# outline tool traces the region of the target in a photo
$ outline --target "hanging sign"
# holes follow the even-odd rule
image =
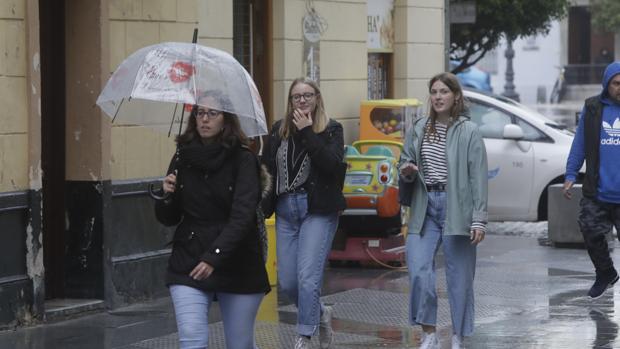
[[[393,0],[368,0],[367,5],[367,47],[369,52],[393,52],[394,34],[394,24],[393,17],[394,5]]]
[[[303,42],[303,68],[305,76],[319,83],[320,77],[320,43],[321,27],[316,16],[308,12],[304,17],[302,22]]]

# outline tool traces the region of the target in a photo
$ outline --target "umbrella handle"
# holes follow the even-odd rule
[[[148,190],[149,194],[154,200],[158,201],[162,201],[166,200],[170,197],[170,193],[168,193],[158,194],[162,191],[155,189],[155,185],[151,183],[150,185],[149,183]]]

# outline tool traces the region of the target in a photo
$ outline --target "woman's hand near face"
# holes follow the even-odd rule
[[[176,174],[172,173],[170,174],[164,178],[162,186],[164,192],[167,193],[173,193],[175,192],[176,184]]]
[[[311,126],[312,126],[313,122],[310,113],[306,114],[305,114],[299,109],[295,109],[293,112],[293,119],[292,121],[299,131],[300,130],[306,127]]]

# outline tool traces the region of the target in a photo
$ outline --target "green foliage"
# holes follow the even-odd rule
[[[597,28],[603,31],[616,32],[620,31],[620,1],[616,0],[592,0],[591,4],[592,24]]]
[[[484,54],[498,45],[502,37],[512,40],[532,35],[548,33],[553,20],[560,19],[566,15],[570,0],[476,0],[476,22],[471,24],[452,24],[450,31],[450,59],[462,62],[453,70],[455,74],[473,65],[482,58]],[[607,0],[613,2],[619,0]]]

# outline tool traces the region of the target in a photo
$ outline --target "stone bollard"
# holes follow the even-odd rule
[[[568,200],[563,195],[563,184],[555,184],[548,187],[548,238],[555,247],[583,247],[583,238],[577,221],[580,210],[579,203],[582,197],[582,188],[581,184],[575,184],[572,190],[572,199]],[[613,235],[611,229],[607,235],[610,251],[613,247]]]

